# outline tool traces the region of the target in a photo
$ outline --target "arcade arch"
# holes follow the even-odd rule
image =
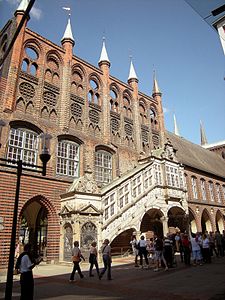
[[[205,231],[209,231],[207,232],[213,231],[212,228],[212,223],[210,219],[210,216],[207,210],[205,208],[202,213],[201,220],[201,227],[203,234]]]

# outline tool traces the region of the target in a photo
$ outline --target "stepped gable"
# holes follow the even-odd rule
[[[171,142],[175,149],[177,149],[176,155],[179,161],[183,164],[190,167],[218,176],[225,178],[225,161],[217,154],[205,149],[201,146],[193,143],[187,140],[172,133],[167,131],[167,136]]]

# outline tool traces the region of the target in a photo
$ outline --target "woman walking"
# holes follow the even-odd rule
[[[96,244],[97,246],[96,242],[92,242],[90,250],[89,260],[90,266],[89,273],[89,277],[93,277],[94,275],[92,273],[93,266],[95,266],[98,276],[100,275],[99,270],[99,268],[97,258],[97,251]]]
[[[105,239],[103,244],[101,248],[102,256],[103,254],[103,259],[104,267],[99,276],[99,278],[100,280],[106,271],[107,269],[107,279],[109,280],[113,279],[111,277],[111,246],[109,244],[109,240],[107,239]]]
[[[72,249],[72,253],[73,267],[72,273],[71,273],[69,282],[73,282],[74,280],[75,272],[78,271],[78,273],[81,279],[85,277],[84,276],[81,271],[79,263],[80,263],[82,258],[85,262],[85,260],[79,248],[79,243],[80,242],[76,241],[74,243],[74,248]]]

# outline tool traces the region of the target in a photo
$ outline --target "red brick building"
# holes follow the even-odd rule
[[[28,171],[24,167],[21,185],[18,219],[18,240],[21,236],[25,242],[31,242],[38,253],[46,256],[47,261],[67,260],[70,255],[69,250],[74,239],[80,239],[83,247],[93,239],[101,241],[104,236],[117,228],[118,239],[115,232],[111,235],[114,245],[125,245],[133,230],[144,232],[163,226],[164,235],[170,226],[179,227],[184,216],[189,217],[192,228],[199,231],[210,230],[224,230],[225,201],[225,161],[215,154],[166,131],[162,107],[162,96],[155,78],[153,85],[153,92],[150,97],[138,90],[138,79],[131,61],[129,80],[125,83],[110,75],[110,64],[104,41],[98,67],[92,65],[73,54],[75,44],[69,20],[60,46],[53,43],[27,27],[27,20],[22,29],[1,69],[0,80],[0,118],[7,124],[2,128],[0,158],[17,159],[40,165],[40,133],[47,133],[52,136],[50,149],[51,159],[48,164],[46,177]],[[0,168],[0,217],[1,225],[0,246],[1,268],[6,266],[9,250],[16,182],[16,173],[9,165]],[[3,55],[25,11],[23,0],[13,16],[0,32],[0,55]],[[130,216],[129,209],[148,196],[148,205],[138,206],[143,217],[132,214],[137,226],[131,226],[115,223],[116,215],[121,217]],[[150,204],[152,197],[163,200],[164,213],[160,211],[161,204]],[[111,206],[108,205],[108,195],[115,195],[115,199],[111,196]],[[145,171],[153,162],[157,162],[153,168]],[[154,186],[150,187],[151,176],[153,176]],[[47,253],[43,254],[44,250],[47,242]],[[124,200],[120,197],[123,192]],[[149,192],[154,190],[154,195]]]

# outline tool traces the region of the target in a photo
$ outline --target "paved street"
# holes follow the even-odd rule
[[[108,281],[104,276],[101,281],[96,276],[89,279],[87,271],[88,264],[82,264],[82,268],[86,277],[82,280],[76,277],[77,281],[72,284],[68,281],[72,266],[68,265],[41,265],[34,269],[35,285],[35,300],[42,299],[54,299],[67,300],[71,299],[88,300],[94,299],[99,300],[120,300],[124,299],[128,300],[141,299],[183,300],[189,299],[194,300],[225,300],[225,258],[213,259],[213,264],[194,267],[186,267],[179,262],[177,267],[166,272],[162,270],[155,272],[151,269],[145,269],[135,268],[132,262],[134,258],[130,257],[121,259],[114,259],[112,271],[113,281]],[[15,277],[13,292],[13,300],[19,299],[20,291],[18,276]],[[4,299],[5,278],[1,275],[0,292],[0,299]]]

